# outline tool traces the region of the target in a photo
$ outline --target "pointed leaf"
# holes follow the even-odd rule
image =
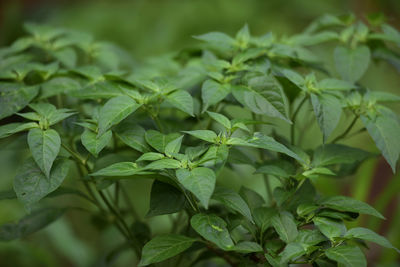
[[[177,90],[172,93],[166,96],[166,100],[173,106],[178,109],[190,115],[190,116],[194,116],[193,111],[193,99],[191,95],[186,91],[182,90]]]
[[[81,136],[81,141],[84,146],[93,156],[97,157],[104,147],[107,146],[112,138],[112,132],[109,130],[99,137],[98,137],[96,133],[93,132],[86,128]]]
[[[354,83],[360,79],[368,68],[370,60],[370,49],[366,46],[359,46],[353,49],[345,47],[340,46],[335,48],[334,54],[334,58],[337,71],[344,80]]]
[[[61,140],[59,134],[55,130],[51,129],[46,130],[42,130],[38,128],[34,128],[29,131],[28,136],[28,144],[31,151],[33,157],[35,161],[46,176],[49,177],[51,168],[53,163],[59,152],[61,144]]]
[[[154,238],[144,245],[143,249],[141,259],[138,266],[146,266],[150,264],[160,262],[179,254],[189,248],[196,240],[185,236],[173,234],[166,235],[161,235]]]
[[[99,129],[98,135],[100,136],[113,126],[120,122],[141,106],[134,100],[128,96],[117,96],[107,101],[104,106],[100,110],[98,123]]]
[[[341,246],[330,248],[326,250],[325,255],[330,259],[337,262],[342,266],[351,267],[365,267],[367,266],[367,262],[365,258],[365,256],[359,247],[347,245],[342,245],[344,246]]]
[[[216,178],[215,173],[211,169],[203,167],[198,167],[191,170],[183,169],[177,169],[176,174],[178,180],[183,186],[185,188],[194,194],[200,201],[205,208],[208,208],[208,203],[215,188]]]
[[[196,214],[191,218],[190,222],[193,229],[204,238],[209,241],[215,244],[220,248],[224,250],[229,250],[233,248],[234,244],[226,227],[227,225],[225,221],[219,217],[213,214]]]

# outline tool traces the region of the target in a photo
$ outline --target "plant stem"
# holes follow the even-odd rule
[[[158,117],[159,116],[152,116],[154,115],[151,116],[153,120],[156,124],[158,129],[161,133],[164,133],[164,129],[162,124]]]
[[[338,136],[333,140],[332,141],[331,143],[333,144],[340,140],[341,139],[345,138],[346,136],[351,130],[357,121],[358,117],[356,115],[355,117],[351,123],[343,133]]]
[[[268,175],[264,174],[263,175],[264,182],[269,201],[271,204],[272,205],[274,204],[274,200],[272,194],[272,189],[270,183],[270,181]],[[258,149],[259,155],[261,162],[264,162],[265,160],[265,155],[262,149]],[[255,131],[260,131],[259,125],[256,124],[254,127],[255,127]],[[257,120],[256,116],[253,112],[252,115],[252,116],[254,120]],[[262,120],[261,115],[259,119],[261,122]]]
[[[290,127],[290,141],[294,146],[295,140],[295,121],[300,110],[303,105],[306,101],[307,99],[307,95],[305,95],[303,99],[301,101],[292,115],[291,119],[292,123]]]
[[[116,226],[123,236],[132,244],[133,248],[139,257],[141,253],[141,247],[132,234],[128,226],[118,210],[115,209],[108,200],[105,195],[102,191],[96,188],[97,193],[106,205],[109,210],[117,219],[115,223]],[[88,174],[90,172],[90,168],[87,164],[87,161],[80,156],[80,155],[64,144],[62,142],[62,147],[68,151],[78,164],[80,164],[85,170]],[[98,200],[95,195],[88,182],[84,180],[85,187],[90,195],[96,200],[98,208],[102,211],[104,211],[104,209]],[[82,171],[81,173],[82,177],[83,175]]]

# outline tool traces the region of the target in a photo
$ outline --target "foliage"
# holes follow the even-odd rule
[[[20,167],[14,180],[14,191],[1,192],[1,199],[18,198],[27,209],[28,215],[15,224],[6,224],[0,227],[0,240],[7,241],[26,236],[44,227],[76,206],[41,206],[40,199],[69,194],[88,200],[104,218],[109,218],[125,239],[123,249],[132,248],[141,266],[168,261],[175,266],[191,266],[218,256],[231,265],[261,265],[284,266],[294,263],[311,263],[317,266],[366,266],[367,262],[361,249],[366,241],[397,250],[383,237],[366,228],[347,229],[345,223],[354,220],[361,214],[385,218],[369,204],[343,196],[322,196],[316,192],[312,181],[327,176],[344,176],[352,174],[359,164],[373,154],[354,147],[336,143],[351,135],[367,130],[394,173],[400,152],[400,123],[397,115],[382,103],[400,100],[399,96],[370,89],[359,81],[373,61],[387,61],[400,70],[399,57],[400,33],[380,19],[371,16],[368,26],[351,16],[336,17],[327,15],[316,20],[301,33],[290,37],[279,37],[271,33],[257,37],[251,35],[246,25],[233,37],[217,31],[194,37],[202,42],[191,50],[158,59],[159,64],[145,64],[133,67],[122,50],[108,43],[95,41],[90,35],[44,25],[26,24],[29,35],[0,50],[0,137],[11,139],[26,134],[29,156]],[[153,179],[148,217],[170,214],[174,224],[169,234],[159,235],[150,234],[147,218],[140,218],[133,209],[122,183],[140,178]],[[250,165],[265,178],[268,200],[246,186],[237,191],[217,183],[225,169],[235,170],[239,165]],[[298,115],[307,103],[322,133],[322,140],[315,140],[315,149],[306,152],[296,135],[304,135],[308,129],[298,129]],[[324,43],[334,44],[334,72],[329,71],[313,52],[312,47]],[[60,187],[64,180],[76,178],[83,184],[83,190]],[[343,116],[351,121],[344,131],[332,137]],[[232,118],[231,109],[239,109],[241,117]],[[362,128],[351,133],[356,123],[363,124]],[[271,187],[272,178],[279,180],[279,186]],[[77,171],[77,178],[67,174]]]

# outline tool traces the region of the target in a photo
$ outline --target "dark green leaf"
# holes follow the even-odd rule
[[[286,212],[282,212],[273,216],[271,222],[276,231],[281,239],[282,240],[286,243],[290,243],[294,241],[296,238],[298,234],[297,226],[296,225],[293,217],[290,213]]]
[[[215,215],[211,214],[196,214],[191,218],[190,223],[194,230],[204,238],[209,241],[215,244],[220,248],[224,250],[230,250],[234,248],[234,244],[226,227],[227,225],[225,221],[219,217]]]
[[[208,203],[214,191],[216,180],[215,173],[211,169],[203,167],[198,167],[191,170],[183,169],[177,169],[176,174],[178,180],[184,187],[195,195],[200,201],[205,208],[208,208]]]
[[[326,250],[325,255],[330,259],[337,262],[342,266],[351,267],[365,267],[367,266],[367,262],[363,253],[359,247],[347,245],[342,245],[344,246],[341,246],[330,248]]]
[[[146,266],[150,264],[160,262],[179,254],[189,248],[196,240],[185,236],[173,234],[164,235],[158,236],[149,241],[143,248],[141,259],[138,266]]]
[[[55,130],[51,129],[46,130],[42,130],[38,128],[34,128],[29,131],[28,136],[28,144],[31,151],[33,157],[35,161],[46,176],[49,177],[50,173],[53,163],[59,152],[61,144],[61,140],[59,134]]]
[[[146,217],[150,217],[159,215],[175,213],[183,209],[185,204],[185,198],[184,194],[175,187],[165,183],[154,180],[151,190],[150,203],[150,207]]]

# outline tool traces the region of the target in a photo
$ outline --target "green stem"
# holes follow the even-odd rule
[[[300,110],[303,105],[306,101],[307,99],[307,95],[305,95],[303,99],[301,101],[292,115],[291,119],[292,123],[290,127],[290,138],[291,144],[293,144],[294,146],[295,140],[295,121]]]
[[[343,133],[338,136],[333,140],[332,141],[331,143],[333,144],[342,139],[346,137],[346,136],[351,130],[357,121],[358,117],[356,115],[354,119],[353,119],[351,123]]]
[[[272,189],[270,183],[270,181],[268,175],[264,174],[263,175],[264,183],[266,188],[266,192],[268,196],[269,202],[272,204],[270,205],[274,205],[274,201],[272,193]],[[258,149],[259,155],[261,162],[264,162],[265,160],[265,155],[262,149]],[[261,130],[258,124],[257,124],[253,127],[255,127],[255,131],[259,131]],[[257,120],[256,116],[253,112],[252,114],[253,120]],[[262,121],[262,117],[260,116],[259,120]]]
[[[130,229],[121,215],[111,204],[106,197],[102,191],[96,188],[97,193],[103,201],[109,210],[117,219],[115,223],[116,226],[123,236],[132,244],[133,248],[138,256],[141,254],[141,248],[139,244],[132,235]],[[68,151],[78,164],[79,164],[85,169],[86,173],[90,173],[90,168],[87,163],[85,159],[83,159],[80,155],[64,144],[62,142],[62,147]],[[98,208],[103,211],[105,210],[95,196],[93,191],[87,181],[84,181],[85,186],[91,196],[96,200]],[[81,172],[81,176],[83,176],[83,172]]]

